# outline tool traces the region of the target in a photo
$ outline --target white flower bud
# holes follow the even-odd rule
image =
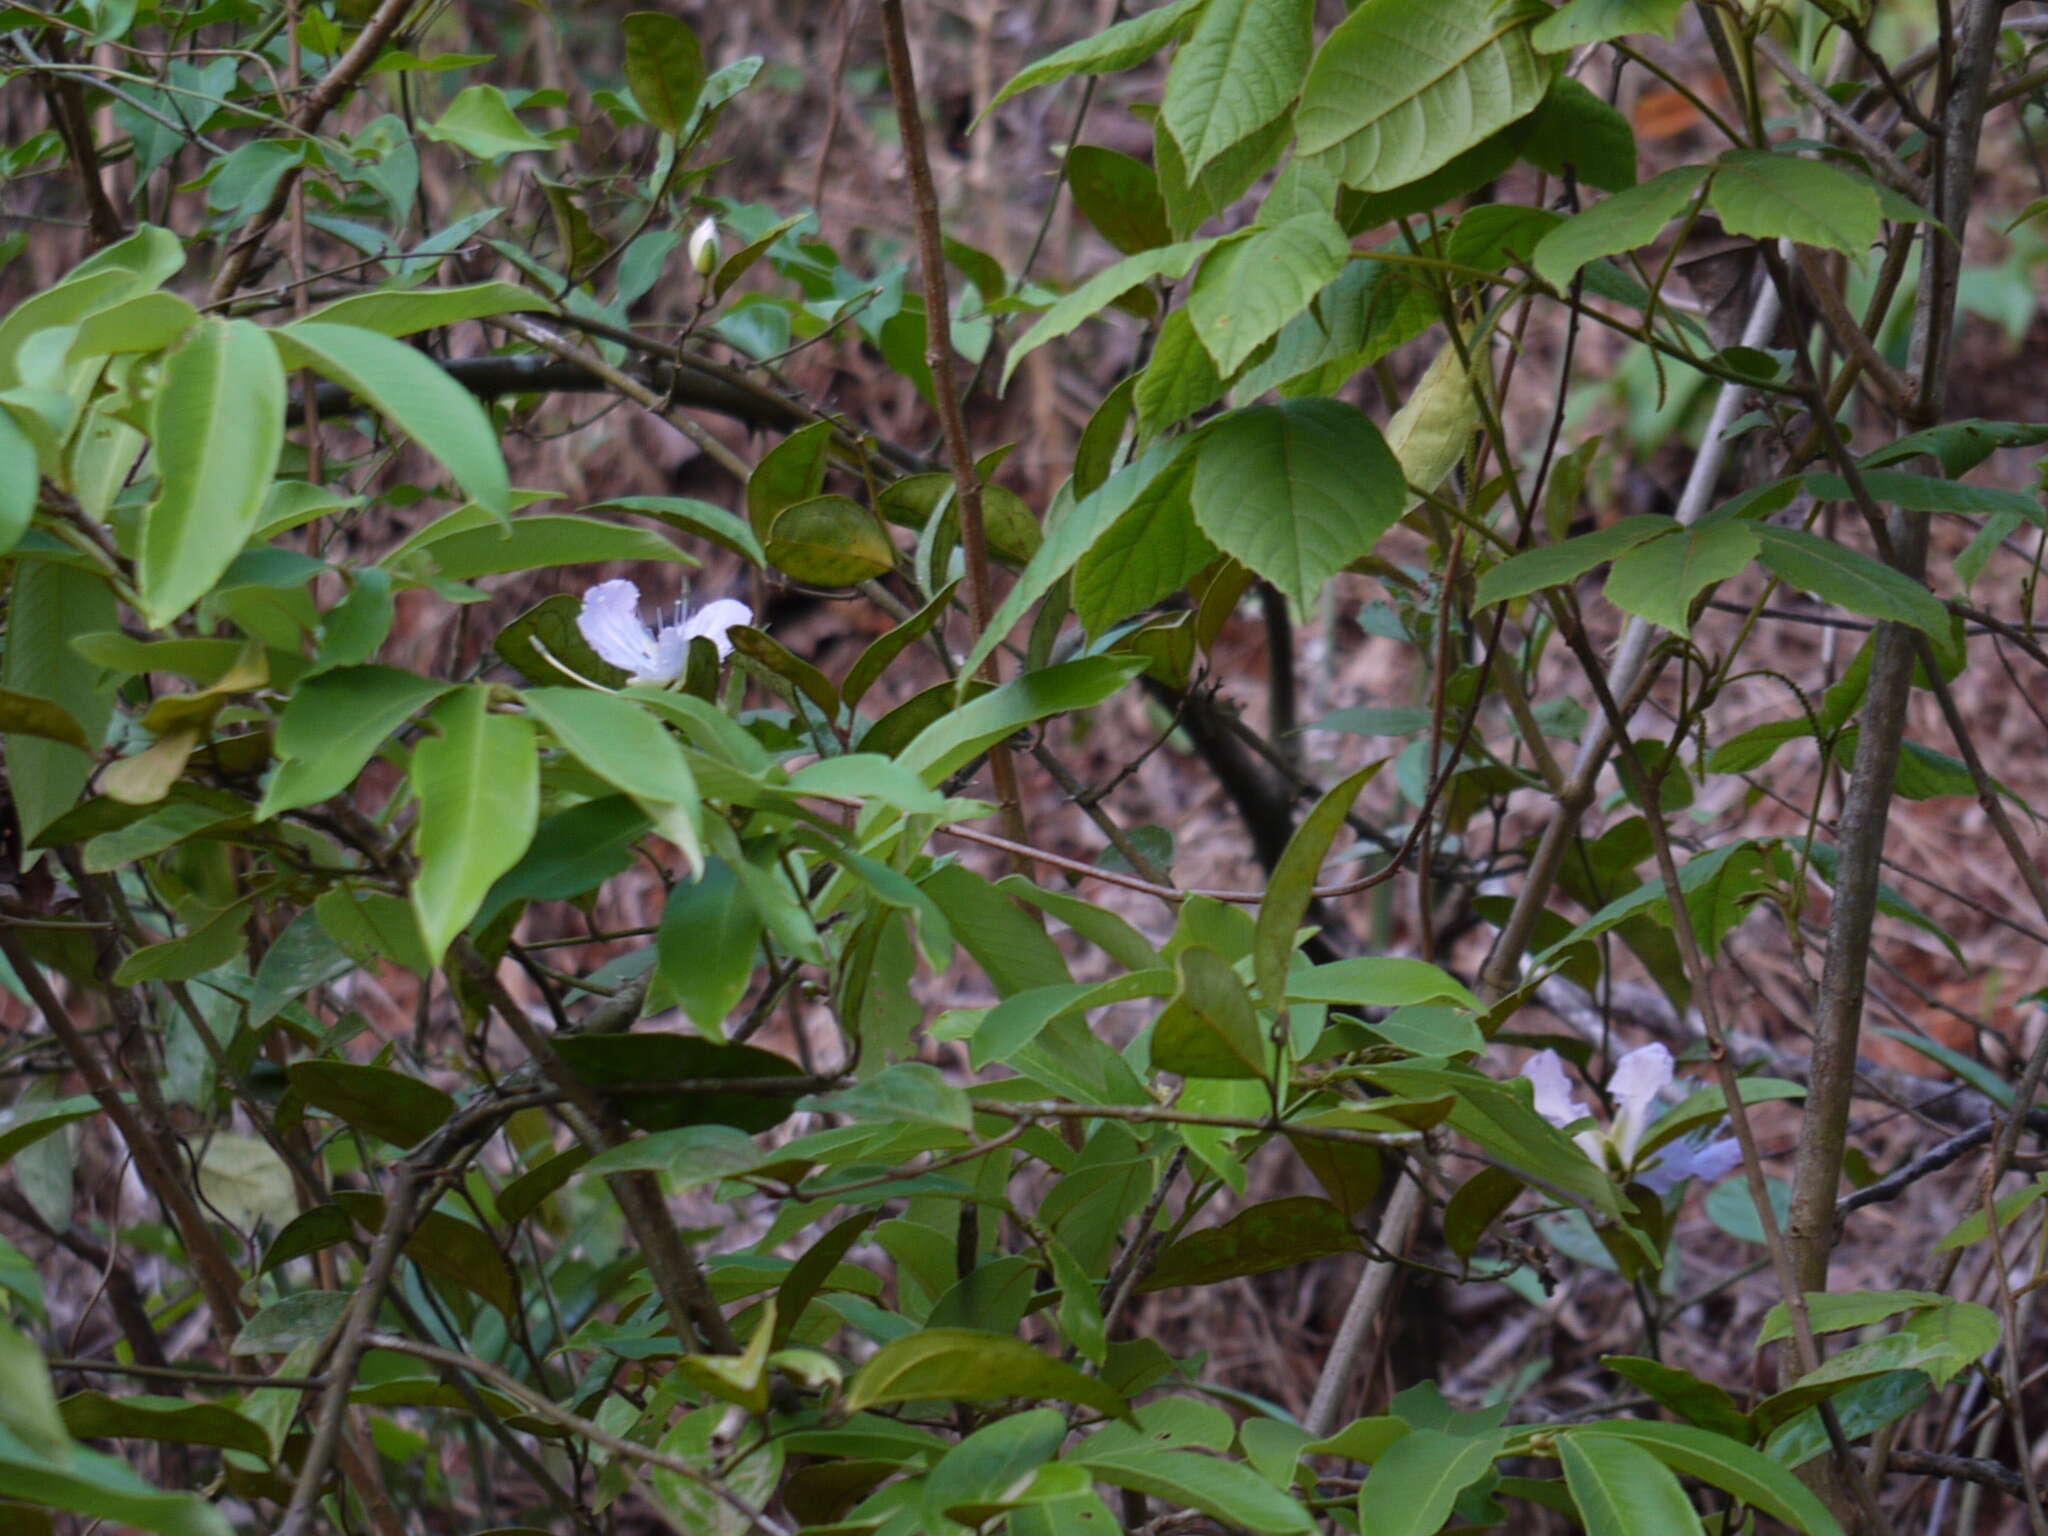
[[[720,244],[715,221],[707,216],[695,229],[689,238],[688,253],[691,266],[700,276],[710,276],[716,269],[721,257]]]

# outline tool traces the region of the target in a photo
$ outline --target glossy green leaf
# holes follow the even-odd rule
[[[1360,1536],[1432,1536],[1448,1519],[1459,1494],[1489,1471],[1507,1436],[1501,1432],[1466,1436],[1447,1433],[1434,1428],[1417,1428],[1396,1440],[1374,1464],[1358,1496]]]
[[[196,1494],[159,1492],[118,1458],[73,1445],[58,1458],[26,1443],[12,1430],[0,1425],[0,1499],[68,1511],[96,1522],[111,1522],[118,1528],[154,1532],[164,1536],[234,1536],[234,1528],[225,1515]]]
[[[1127,256],[1169,244],[1173,239],[1156,173],[1141,161],[1119,151],[1095,145],[1075,145],[1065,156],[1067,183],[1076,206],[1101,235]]]
[[[910,618],[870,643],[848,671],[841,685],[841,695],[851,709],[903,652],[932,631],[945,616],[958,585],[957,581],[947,585]]]
[[[1545,12],[1520,4],[1495,5],[1492,0],[1376,0],[1356,8],[1326,39],[1307,76],[1297,117],[1298,152],[1328,157],[1341,182],[1366,191],[1392,189],[1422,177],[1536,108],[1550,83],[1550,69],[1531,44],[1528,26]]]
[[[725,1021],[747,992],[760,955],[761,920],[738,877],[721,860],[709,859],[698,881],[679,881],[671,888],[656,940],[657,972],[668,995],[681,1005],[699,1030],[714,1038],[722,1037]]]
[[[473,685],[446,697],[427,719],[439,733],[421,741],[413,755],[411,780],[421,806],[414,840],[420,866],[410,892],[429,957],[437,962],[475,915],[494,883],[519,862],[532,840],[538,821],[540,786],[533,725],[525,718],[489,712],[489,690]]]
[[[592,505],[588,510],[620,510],[652,517],[671,527],[705,539],[742,556],[757,568],[765,563],[765,553],[753,529],[742,517],[712,503],[689,497],[631,496],[612,498]]]
[[[896,550],[873,515],[858,503],[840,495],[814,497],[785,509],[774,518],[764,552],[769,563],[798,581],[821,587],[849,587],[886,575],[894,569]]]
[[[509,1317],[517,1316],[520,1279],[490,1233],[439,1209],[419,1213],[401,1251],[424,1273],[468,1291]],[[383,1197],[360,1190],[336,1190],[333,1199],[358,1226],[370,1234],[380,1232],[386,1213]]]
[[[174,1397],[134,1396],[117,1398],[98,1391],[84,1391],[65,1398],[58,1404],[66,1428],[78,1439],[136,1439],[231,1449],[268,1460],[272,1450],[268,1435],[252,1421],[224,1405],[208,1403],[190,1404]]]
[[[1176,425],[1222,398],[1229,386],[1197,334],[1193,318],[1186,305],[1172,310],[1160,328],[1144,371],[1137,376],[1129,398],[1144,431],[1153,435]]]
[[[1294,1196],[1253,1205],[1220,1226],[1188,1233],[1166,1248],[1139,1289],[1146,1292],[1216,1284],[1232,1278],[1287,1268],[1334,1254],[1362,1251],[1363,1243],[1339,1208],[1333,1202],[1312,1196]]]
[[[1950,626],[1946,607],[1919,582],[1857,550],[1799,529],[1760,524],[1756,529],[1762,563],[1788,583],[1849,611],[1910,625],[1943,642]]]
[[[1297,826],[1272,873],[1258,914],[1254,973],[1259,996],[1268,1008],[1280,1008],[1285,1000],[1288,973],[1297,945],[1297,932],[1310,907],[1317,876],[1359,793],[1373,780],[1384,765],[1384,759],[1354,773],[1328,790]]]
[[[1146,666],[1144,658],[1097,656],[1064,663],[1024,675],[964,705],[926,729],[898,755],[897,761],[919,773],[927,783],[937,785],[995,744],[1025,726],[1050,715],[1089,708],[1109,698]]]
[[[265,1307],[247,1321],[229,1348],[234,1357],[287,1353],[300,1344],[325,1340],[348,1312],[353,1293],[329,1291],[299,1291]]]
[[[1009,1398],[1071,1402],[1116,1417],[1127,1417],[1131,1409],[1122,1394],[1014,1337],[956,1328],[924,1329],[885,1346],[848,1383],[842,1405],[847,1413],[909,1401],[988,1401]]]
[[[1530,120],[1530,131],[1520,150],[1525,159],[1557,175],[1573,174],[1581,183],[1615,193],[1637,184],[1637,143],[1627,117],[1580,82],[1567,76],[1558,78]],[[1539,45],[1542,31],[1552,23],[1547,19],[1535,29]]]
[[[1696,1477],[1813,1536],[1842,1536],[1841,1527],[1821,1502],[1787,1470],[1759,1452],[1730,1439],[1693,1426],[1646,1421],[1612,1420],[1583,1425],[1573,1430],[1572,1437],[1611,1436],[1635,1443],[1679,1473]]]
[[[483,576],[584,564],[619,562],[662,562],[695,566],[699,562],[658,531],[578,516],[541,514],[515,517],[507,525],[462,529],[422,544],[408,545],[396,567],[402,572],[430,573],[445,580],[466,581]]]
[[[967,1093],[957,1085],[947,1081],[937,1068],[922,1062],[903,1062],[892,1065],[848,1088],[802,1100],[798,1107],[812,1112],[842,1114],[854,1119],[890,1124],[930,1125],[967,1134],[973,1130],[972,1111]]]
[[[668,135],[680,135],[690,122],[708,76],[701,46],[693,29],[677,15],[660,12],[633,12],[623,17],[624,73],[636,101],[651,123]]]
[[[339,669],[309,680],[297,689],[281,716],[276,733],[276,751],[282,762],[270,781],[256,813],[260,819],[326,799],[346,789],[385,740],[422,707],[448,690],[448,685],[389,667],[364,666]]]
[[[268,495],[284,433],[285,375],[264,331],[250,322],[209,319],[168,359],[150,424],[162,489],[145,516],[137,572],[149,623],[161,628],[196,602],[224,572],[254,531]]]
[[[1306,1536],[1315,1526],[1304,1507],[1246,1466],[1193,1451],[1132,1451],[1088,1457],[1085,1444],[1079,1459],[1095,1479],[1166,1501],[1168,1507],[1198,1510],[1227,1525],[1271,1536]]]
[[[1748,1418],[1725,1389],[1680,1369],[1655,1360],[1629,1356],[1602,1356],[1602,1365],[1641,1389],[1658,1402],[1704,1429],[1748,1443],[1754,1434]]]
[[[0,407],[0,556],[12,550],[28,527],[35,510],[40,487],[39,463],[33,440],[8,410]]]
[[[1651,1453],[1625,1440],[1595,1435],[1583,1437],[1567,1434],[1558,1436],[1557,1451],[1571,1493],[1589,1536],[1630,1536],[1648,1530],[1680,1536],[1704,1531],[1699,1519],[1673,1472]]]
[[[801,1077],[801,1069],[785,1057],[748,1045],[721,1043],[676,1033],[636,1032],[622,1035],[582,1035],[557,1038],[555,1048],[578,1078],[599,1090],[627,1088],[656,1089],[667,1083],[700,1083],[705,1080]],[[768,1130],[792,1114],[796,1096],[786,1093],[755,1093],[742,1088],[709,1090],[700,1087],[670,1091],[619,1093],[616,1098],[616,1111],[630,1124],[650,1132],[706,1124],[729,1125],[750,1133]]]
[[[1192,506],[1199,526],[1218,547],[1277,586],[1305,613],[1327,579],[1370,552],[1406,506],[1406,483],[1399,466],[1374,424],[1356,407],[1331,399],[1306,399],[1275,406],[1254,406],[1230,414],[1203,434],[1198,450]]]
[[[599,777],[634,798],[659,832],[681,851],[694,872],[701,867],[700,798],[695,780],[678,742],[648,712],[631,700],[580,688],[529,689],[523,696],[529,708],[560,744]]]
[[[509,516],[513,503],[497,432],[480,403],[424,353],[396,339],[362,327],[309,321],[282,327],[270,333],[287,368],[306,367],[347,387],[443,463],[470,498],[499,518]]]
[[[442,288],[396,289],[352,295],[321,306],[305,316],[311,322],[361,328],[395,338],[507,313],[551,312],[557,307],[538,293],[508,282],[493,281]]]
[[[413,1147],[437,1131],[454,1111],[455,1101],[446,1091],[421,1079],[386,1068],[337,1060],[308,1060],[294,1063],[286,1070],[293,1089],[309,1106],[333,1115],[354,1128],[401,1148]]]

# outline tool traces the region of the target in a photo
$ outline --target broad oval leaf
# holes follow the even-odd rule
[[[636,102],[654,125],[668,135],[680,135],[691,120],[707,78],[701,45],[693,29],[677,15],[660,12],[632,12],[623,19],[624,72]]]
[[[1143,1292],[1215,1284],[1228,1279],[1290,1267],[1332,1254],[1361,1251],[1364,1245],[1341,1210],[1330,1201],[1311,1196],[1295,1196],[1253,1205],[1221,1226],[1190,1233],[1166,1248],[1139,1289]]]
[[[1280,116],[1293,100],[1310,59],[1314,0],[1207,0],[1192,32],[1178,50],[1164,90],[1160,120],[1179,146],[1189,178],[1198,177],[1210,162]]]
[[[822,587],[849,587],[886,575],[894,568],[896,551],[871,512],[847,497],[826,494],[790,506],[775,517],[766,544],[767,561],[799,582]]]
[[[413,1147],[438,1130],[455,1109],[455,1100],[443,1090],[420,1079],[385,1068],[336,1060],[312,1060],[293,1063],[286,1071],[292,1087],[306,1103],[339,1118],[352,1127],[401,1148]]]
[[[1342,183],[1367,191],[1391,190],[1418,179],[1535,109],[1550,84],[1550,69],[1529,40],[1530,21],[1547,13],[1540,7],[1490,0],[1375,0],[1358,6],[1328,37],[1308,73],[1296,119],[1299,153],[1328,156]]]
[[[1237,410],[1206,431],[1199,444],[1193,493],[1194,516],[1204,532],[1218,547],[1280,588],[1304,613],[1326,580],[1371,551],[1406,506],[1406,482],[1398,463],[1374,424],[1357,408],[1332,399],[1316,398]]]
[[[540,783],[533,725],[524,718],[489,712],[489,689],[472,685],[444,699],[428,719],[439,733],[421,742],[413,755],[411,781],[421,805],[415,839],[419,866],[410,894],[428,954],[437,964],[454,939],[467,927],[495,882],[519,862],[533,838],[538,821]]]
[[[1583,1437],[1568,1434],[1558,1437],[1557,1448],[1568,1486],[1590,1536],[1629,1536],[1648,1530],[1679,1536],[1702,1532],[1700,1520],[1673,1472],[1653,1455],[1628,1441],[1595,1435]]]

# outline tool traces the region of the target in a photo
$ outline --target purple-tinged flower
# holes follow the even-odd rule
[[[1616,1167],[1630,1180],[1662,1196],[1690,1177],[1712,1183],[1740,1164],[1740,1145],[1732,1139],[1710,1141],[1698,1134],[1666,1144],[1639,1167],[1642,1143],[1651,1125],[1657,1101],[1674,1079],[1674,1065],[1669,1049],[1657,1042],[1623,1054],[1616,1063],[1607,1087],[1615,1108],[1612,1122],[1606,1129],[1592,1128],[1576,1131],[1573,1139],[1598,1165]],[[1561,1060],[1554,1051],[1544,1051],[1527,1062],[1522,1073],[1534,1085],[1536,1111],[1561,1130],[1591,1117],[1574,1094]]]
[[[753,613],[747,605],[734,599],[717,599],[692,615],[679,604],[673,621],[655,630],[640,619],[640,591],[631,580],[613,579],[587,590],[577,624],[583,637],[602,660],[629,673],[628,685],[667,685],[680,676],[687,663],[690,641],[700,637],[710,640],[722,660],[731,653],[730,628],[752,623]]]

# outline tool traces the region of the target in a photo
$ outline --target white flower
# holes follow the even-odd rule
[[[720,242],[715,221],[707,216],[693,231],[689,238],[687,250],[691,268],[701,276],[709,276],[717,268],[720,258]]]
[[[1630,1051],[1618,1060],[1607,1086],[1614,1105],[1614,1119],[1607,1129],[1592,1128],[1576,1132],[1573,1139],[1597,1164],[1617,1167],[1633,1181],[1662,1196],[1690,1177],[1712,1183],[1741,1163],[1740,1146],[1733,1138],[1710,1142],[1698,1134],[1666,1145],[1645,1165],[1636,1166],[1645,1134],[1649,1130],[1659,1097],[1673,1083],[1674,1069],[1671,1053],[1659,1042]],[[1573,1093],[1562,1062],[1554,1051],[1544,1051],[1526,1063],[1522,1074],[1534,1085],[1536,1111],[1556,1127],[1565,1128],[1590,1116]]]
[[[577,624],[584,638],[601,659],[629,673],[628,685],[672,683],[686,667],[691,640],[700,637],[710,640],[723,660],[733,648],[727,632],[733,627],[752,623],[753,613],[746,604],[732,599],[718,599],[692,615],[679,604],[672,622],[654,631],[639,616],[640,594],[635,582],[615,578],[587,590]]]

